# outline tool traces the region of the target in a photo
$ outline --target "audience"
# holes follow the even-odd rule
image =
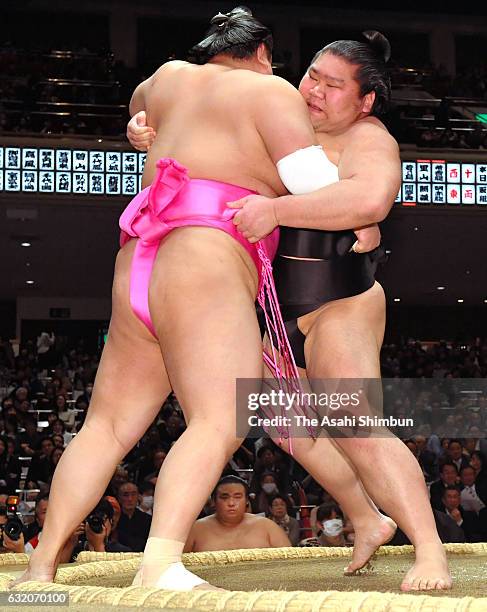
[[[271,500],[269,508],[269,518],[282,528],[290,540],[292,546],[297,546],[300,540],[300,528],[299,521],[294,518],[289,516],[288,512],[289,508],[289,501],[284,495],[276,494]]]
[[[140,494],[136,484],[129,482],[124,482],[119,486],[117,496],[121,509],[121,516],[119,521],[117,530],[118,536],[118,541],[122,544],[129,547],[135,552],[143,552],[149,533],[151,521],[151,517],[145,512],[137,508]]]
[[[442,541],[478,541],[486,538],[487,520],[486,429],[487,396],[479,395],[469,401],[456,391],[453,381],[459,377],[487,376],[487,345],[478,339],[470,345],[441,342],[425,347],[411,339],[400,345],[385,345],[380,356],[384,376],[398,379],[397,385],[384,388],[384,400],[396,416],[414,416],[415,426],[403,439],[416,457],[430,487],[430,497]],[[8,495],[25,488],[19,507],[24,523],[24,531],[18,542],[3,538],[3,551],[32,551],[41,535],[48,502],[48,487],[65,446],[79,429],[89,406],[99,355],[88,355],[83,347],[55,350],[50,356],[51,378],[38,365],[35,342],[26,342],[15,356],[3,341],[0,345],[0,386],[2,390],[0,421],[0,526],[7,521],[1,514]],[[224,547],[237,548],[308,544],[328,546],[353,544],[353,528],[333,499],[302,469],[268,439],[247,440],[228,464],[228,475],[222,480],[194,526],[188,550],[214,550]],[[101,533],[93,532],[85,522],[74,531],[63,551],[64,558],[73,560],[79,550],[144,550],[149,531],[157,476],[171,446],[185,429],[178,401],[172,395],[138,444],[116,469],[105,493],[106,502],[96,509],[103,513]],[[42,489],[36,500],[33,521],[29,523],[29,508],[25,501],[32,498],[31,488]],[[414,379],[431,381],[416,388],[401,379]],[[235,474],[249,473],[250,487]],[[406,542],[399,532],[393,543]],[[312,529],[316,539],[303,540]],[[294,501],[290,490],[299,492]],[[72,410],[73,405],[82,410],[80,414]]]

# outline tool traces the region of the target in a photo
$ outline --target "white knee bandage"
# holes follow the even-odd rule
[[[321,146],[317,145],[313,145],[294,152],[279,160],[276,165],[280,178],[290,193],[297,195],[308,193],[326,186],[339,180],[338,171],[337,167],[329,161]]]

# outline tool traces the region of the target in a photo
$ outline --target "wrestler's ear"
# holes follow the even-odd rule
[[[362,112],[365,113],[370,114],[372,111],[376,97],[376,95],[375,91],[371,91],[364,96],[362,102]]]
[[[268,50],[268,49],[264,43],[260,43],[256,50],[257,62],[267,69],[272,70],[271,65],[272,61],[272,57]]]

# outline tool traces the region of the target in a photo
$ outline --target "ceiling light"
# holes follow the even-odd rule
[[[26,283],[28,285],[32,285],[34,284],[34,280],[27,280]]]
[[[458,299],[457,302],[459,303],[463,303],[464,301],[464,299]]]
[[[445,286],[437,286],[437,290],[441,291],[445,289]]]
[[[399,302],[402,300],[399,298],[394,298],[394,302]]]
[[[25,242],[21,242],[21,246],[24,247],[31,247],[31,243],[26,241]]]

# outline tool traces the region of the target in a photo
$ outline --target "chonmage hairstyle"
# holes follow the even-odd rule
[[[246,481],[239,477],[234,475],[226,475],[221,478],[216,485],[211,495],[212,500],[216,499],[219,487],[223,485],[230,484],[238,484],[242,485],[245,491],[245,497],[248,498],[249,492],[249,487]]]
[[[361,32],[367,42],[362,42],[351,40],[341,40],[332,42],[316,53],[311,63],[315,62],[322,54],[329,53],[342,58],[351,64],[358,67],[356,79],[360,87],[360,95],[364,96],[373,91],[377,94],[370,114],[378,116],[387,112],[391,96],[391,85],[389,73],[386,65],[391,55],[391,45],[385,36],[379,32],[374,30]]]
[[[244,59],[253,55],[260,44],[264,43],[268,53],[272,55],[273,39],[270,30],[253,17],[251,10],[244,6],[240,6],[225,14],[219,13],[211,19],[211,26],[203,40],[191,48],[188,54],[188,61],[197,64],[205,64],[212,58],[220,53],[224,53],[235,59]]]

